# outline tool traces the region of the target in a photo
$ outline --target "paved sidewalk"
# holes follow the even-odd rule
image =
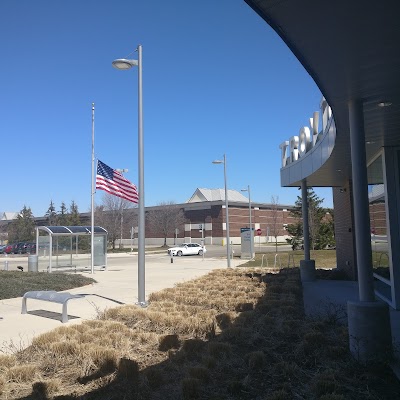
[[[341,316],[341,322],[347,325],[347,301],[359,301],[359,297],[358,282],[352,281],[317,280],[313,282],[303,282],[303,293],[304,305],[306,314],[311,316],[320,315],[326,315],[327,312],[334,312],[337,316]],[[400,311],[390,308],[390,318],[393,344],[395,360],[392,364],[392,368],[400,380]]]
[[[68,310],[69,320],[66,324],[61,323],[62,305],[45,301],[27,299],[28,314],[21,315],[22,298],[0,300],[0,352],[9,353],[26,347],[30,344],[33,337],[51,330],[57,327],[79,323],[83,320],[96,318],[99,312],[122,304],[133,304],[137,303],[138,289],[137,256],[133,254],[108,256],[108,266],[106,271],[96,270],[92,276],[89,271],[83,273],[94,278],[97,283],[67,291],[74,294],[85,294],[85,298],[68,301]],[[215,269],[226,268],[226,259],[220,258],[205,258],[203,262],[202,257],[174,257],[174,263],[167,255],[146,255],[146,267],[145,286],[146,300],[150,293],[169,287],[173,287],[177,283],[184,282],[206,274]],[[241,260],[235,260],[233,266],[239,265]]]

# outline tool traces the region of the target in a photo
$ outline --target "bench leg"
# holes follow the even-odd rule
[[[68,322],[67,304],[67,302],[68,302],[67,300],[64,304],[63,302],[62,313],[62,323],[64,323]]]
[[[27,308],[26,303],[27,299],[25,298],[23,298],[22,301],[22,305],[21,314],[26,314],[27,312]]]

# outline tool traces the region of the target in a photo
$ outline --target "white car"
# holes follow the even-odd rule
[[[181,245],[169,248],[168,250],[168,254],[173,256],[194,255],[202,255],[206,252],[206,248],[197,243],[182,243]]]

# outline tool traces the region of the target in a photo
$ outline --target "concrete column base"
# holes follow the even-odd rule
[[[383,361],[388,360],[392,357],[393,353],[391,329],[389,308],[387,304],[380,301],[366,302],[356,302],[348,301],[347,305],[348,315],[349,343],[351,352],[357,360],[364,363],[370,361]]]
[[[300,260],[300,269],[301,281],[304,282],[315,281],[316,279],[315,266],[315,260]]]

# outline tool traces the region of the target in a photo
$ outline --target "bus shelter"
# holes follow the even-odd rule
[[[53,268],[80,269],[91,268],[91,226],[40,226],[36,228],[36,254],[38,257],[38,263],[42,270],[46,270],[51,273]],[[93,252],[94,262],[94,266],[104,269],[107,267],[107,231],[103,228],[99,226],[94,226],[94,236],[93,240],[94,244]]]

